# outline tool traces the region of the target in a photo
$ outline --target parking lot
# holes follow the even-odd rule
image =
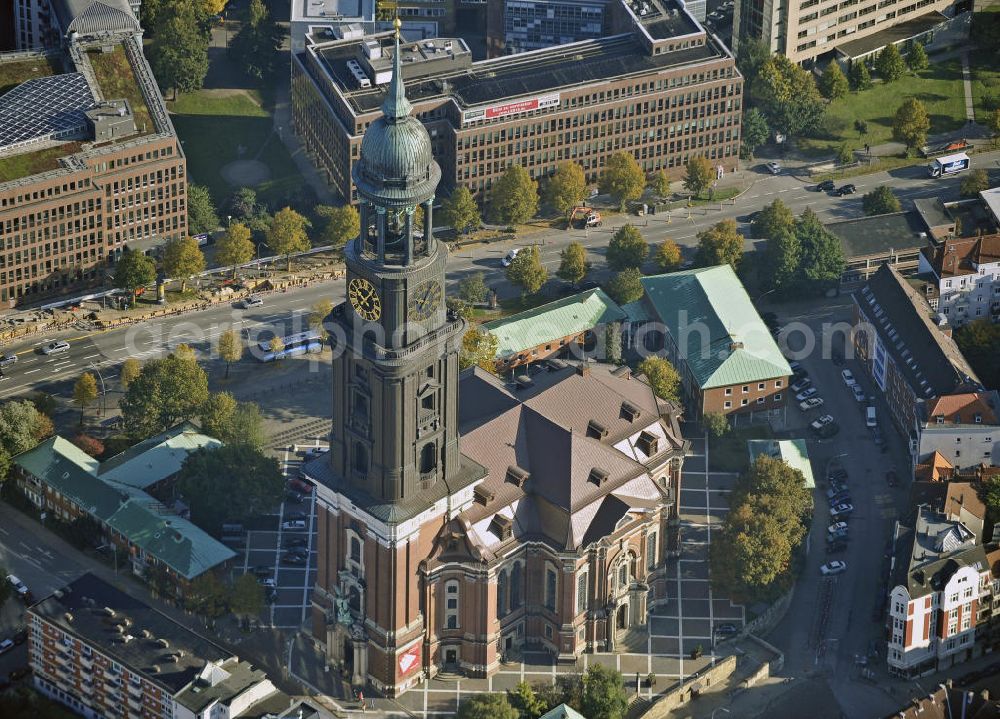
[[[277,513],[266,515],[253,525],[246,528],[243,547],[237,568],[238,573],[253,572],[267,586],[273,580],[274,588],[269,593],[269,601],[263,620],[266,625],[281,629],[298,629],[307,618],[312,588],[315,582],[317,548],[316,543],[314,493],[300,494],[302,499],[288,497],[283,501]],[[282,470],[288,482],[296,480],[307,449],[296,446],[296,450],[284,450],[281,462]],[[289,549],[304,557],[292,563],[288,558]],[[297,521],[304,523],[304,529],[289,529],[287,523]]]

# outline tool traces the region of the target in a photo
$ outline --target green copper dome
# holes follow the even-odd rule
[[[399,31],[397,25],[393,74],[386,98],[382,106],[383,116],[370,124],[362,141],[360,157],[353,169],[352,175],[359,194],[377,204],[392,205],[413,205],[433,196],[441,175],[440,169],[433,157],[429,135],[421,122],[411,115],[412,107],[406,97],[404,84],[402,80]]]

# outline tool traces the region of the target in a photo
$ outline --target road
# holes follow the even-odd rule
[[[610,217],[603,227],[590,230],[549,230],[531,234],[522,240],[463,248],[453,251],[448,263],[449,285],[451,290],[462,277],[479,270],[486,274],[487,283],[495,286],[501,297],[514,295],[517,290],[501,280],[499,259],[513,246],[539,243],[542,262],[553,276],[560,262],[559,254],[570,242],[581,242],[588,248],[594,268],[593,277],[599,280],[607,275],[604,259],[605,249],[613,233],[628,220],[639,225],[647,241],[654,245],[669,237],[681,245],[687,258],[693,257],[697,233],[723,219],[743,217],[780,197],[797,214],[809,207],[825,222],[861,216],[861,194],[882,183],[893,188],[908,210],[916,198],[929,197],[956,200],[961,177],[930,179],[923,165],[854,178],[859,193],[843,198],[809,190],[810,184],[792,174],[770,175],[751,169],[743,171],[750,188],[734,203],[693,208],[689,217],[676,211],[669,222],[662,214],[643,218],[618,216]],[[344,297],[343,283],[334,281],[267,296],[264,307],[246,311],[224,305],[110,332],[81,336],[72,332],[54,333],[3,349],[17,353],[20,360],[0,380],[0,399],[42,389],[68,398],[68,382],[94,365],[106,381],[117,374],[116,366],[127,357],[151,358],[184,342],[207,354],[213,340],[232,326],[249,332],[251,338],[304,328],[311,305],[322,297],[339,303]],[[54,339],[69,339],[71,350],[54,358],[39,354],[37,347]],[[1000,166],[1000,151],[976,155],[978,167]]]

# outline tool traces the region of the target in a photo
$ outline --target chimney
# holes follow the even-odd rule
[[[577,374],[584,377],[590,377],[590,368],[588,364],[584,362],[577,366]]]

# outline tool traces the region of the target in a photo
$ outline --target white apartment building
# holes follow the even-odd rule
[[[995,390],[944,395],[923,404],[917,426],[913,464],[925,462],[936,452],[945,458],[955,469],[964,470],[984,465],[994,465],[1000,456],[1000,422],[997,415],[1000,410],[1000,398]]]
[[[980,319],[1000,320],[1000,233],[978,237],[948,238],[938,245],[929,246],[922,251],[919,260],[918,272],[938,288],[937,299],[930,304],[951,326],[958,327],[968,322]]]

